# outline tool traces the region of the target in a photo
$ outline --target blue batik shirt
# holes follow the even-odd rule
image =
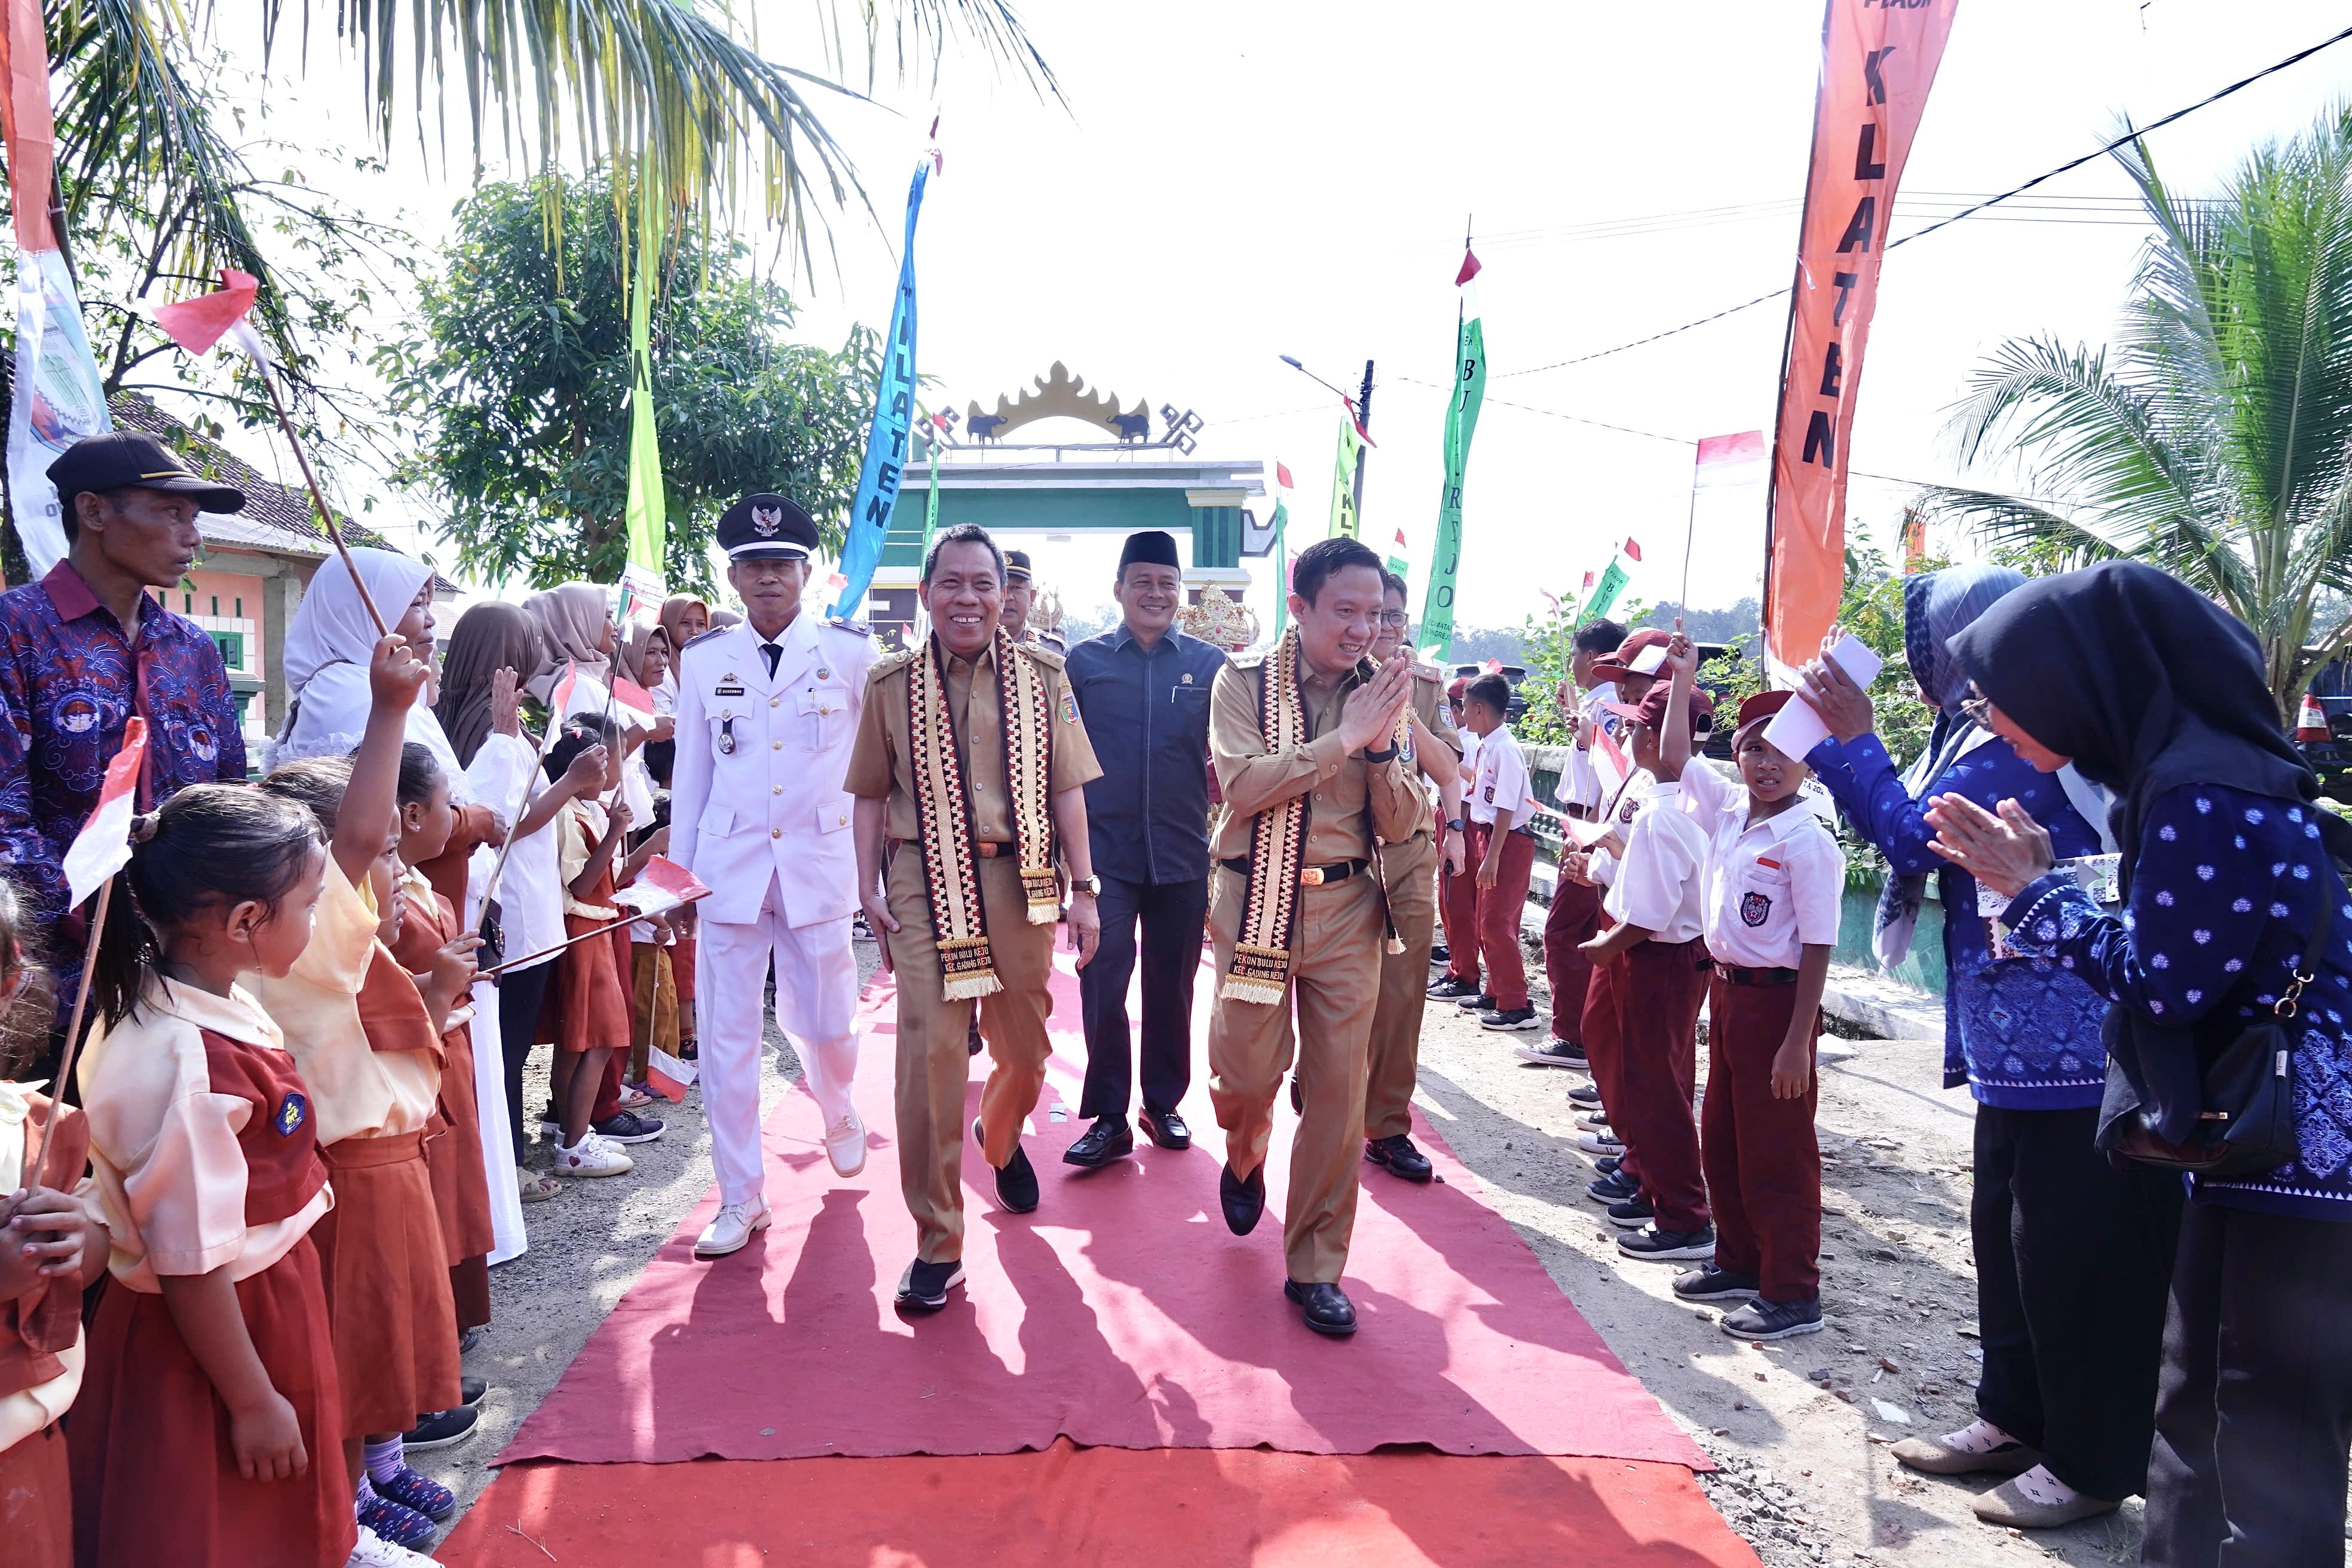
[[[2054,854],[2063,858],[2099,854],[2098,834],[2074,808],[2058,781],[2023,762],[2006,741],[1991,736],[1961,753],[1914,799],[1875,733],[1847,742],[1825,741],[1807,759],[1850,823],[1885,855],[1895,875],[1938,877],[1947,968],[1945,1087],[1966,1083],[1980,1103],[2007,1109],[2052,1110],[2097,1106],[2102,1098],[2106,1062],[2099,1034],[2108,1005],[2090,986],[2045,957],[1993,958],[1990,919],[1979,914],[1977,882],[1927,847],[1937,835],[1925,820],[1926,800],[1950,793],[1993,810],[2002,799],[2014,799],[2052,834]]]
[[[2215,785],[2190,784],[2165,793],[2149,806],[2125,911],[2105,913],[2064,873],[2053,873],[2027,887],[2011,905],[2013,946],[2056,959],[2118,1006],[2133,1008],[2159,1024],[2191,1030],[2203,1060],[2249,1023],[2270,1013],[2295,970],[2326,899],[2337,900],[2333,924],[2299,1004],[2294,1094],[2299,1155],[2294,1163],[2258,1176],[2194,1183],[2196,1199],[2340,1222],[2352,1220],[2352,1051],[2347,1050],[2347,1016],[2352,1014],[2352,902],[2329,862],[2312,806]]]
[[[138,804],[149,810],[191,783],[245,780],[247,759],[232,690],[218,647],[200,626],[142,595],[135,649],[111,611],[100,605],[69,561],[62,561],[39,583],[0,593],[0,862],[28,894],[38,921],[52,926],[68,912],[61,857],[95,807],[106,763],[121,748],[127,722],[135,713],[148,719],[150,742]]]

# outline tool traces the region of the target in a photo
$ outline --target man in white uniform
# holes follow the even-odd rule
[[[759,493],[723,513],[716,531],[747,619],[688,641],[678,658],[671,855],[713,890],[700,904],[697,979],[701,1024],[699,1069],[722,1207],[697,1241],[696,1256],[711,1258],[737,1251],[771,1221],[764,1197],[759,1106],[764,983],[772,956],[779,1022],[794,1038],[807,1087],[821,1110],[827,1155],[840,1175],[856,1175],[866,1161],[866,1130],[850,1098],[858,1047],[852,1026],[858,984],[850,929],[857,906],[851,799],[842,787],[874,647],[863,626],[823,617],[800,603],[819,533],[805,511],[786,497]]]

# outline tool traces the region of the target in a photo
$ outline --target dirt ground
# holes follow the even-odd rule
[[[1825,1173],[1824,1332],[1759,1348],[1721,1334],[1717,1309],[1678,1302],[1668,1287],[1678,1266],[1641,1263],[1616,1252],[1614,1229],[1581,1190],[1593,1176],[1566,1092],[1585,1075],[1518,1062],[1512,1047],[1541,1037],[1487,1033],[1453,1008],[1432,1005],[1425,1026],[1419,1103],[1565,1291],[1636,1375],[1722,1468],[1703,1481],[1722,1513],[1770,1568],[1867,1563],[1895,1568],[1980,1568],[2032,1563],[2125,1563],[2137,1559],[2141,1508],[2034,1536],[1982,1525],[1968,1510],[1970,1497],[1991,1481],[1917,1477],[1895,1465],[1885,1446],[1907,1433],[1948,1431],[1969,1421],[1979,1352],[1967,1222],[1973,1109],[1966,1092],[1940,1089],[1940,1045],[1920,1040],[1825,1041],[1820,1119]],[[625,1178],[572,1183],[560,1198],[527,1208],[531,1250],[492,1272],[497,1320],[467,1363],[492,1385],[473,1438],[417,1461],[469,1505],[492,1476],[486,1467],[712,1180],[698,1095],[664,1110],[668,1134],[632,1151],[639,1168]],[[788,1046],[772,1034],[762,1107],[772,1106],[798,1068]],[[533,1063],[530,1105],[544,1104],[544,1063]],[[544,1169],[550,1143],[535,1142],[531,1163]]]

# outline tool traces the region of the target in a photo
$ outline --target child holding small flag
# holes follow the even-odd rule
[[[1765,739],[1767,723],[1794,695],[1785,689],[1746,698],[1738,711],[1732,747],[1745,789],[1737,788],[1691,751],[1686,729],[1676,726],[1675,709],[1687,703],[1697,662],[1696,648],[1678,633],[1667,651],[1672,685],[1662,750],[1664,765],[1680,776],[1679,805],[1707,834],[1705,931],[1713,970],[1709,984],[1709,1068],[1702,1131],[1703,1165],[1717,1237],[1712,1262],[1679,1276],[1673,1288],[1685,1300],[1744,1300],[1720,1321],[1723,1331],[1738,1339],[1769,1341],[1820,1331],[1821,1164],[1814,1127],[1818,1086],[1814,1058],[1822,994],[1837,937],[1846,868],[1835,837],[1799,797],[1811,770]]]
[[[1475,891],[1475,928],[1493,1006],[1478,1015],[1483,1028],[1517,1032],[1539,1026],[1528,994],[1518,930],[1533,867],[1535,843],[1532,829],[1536,803],[1522,752],[1505,721],[1511,689],[1503,675],[1488,673],[1470,682],[1464,700],[1465,726],[1479,738],[1475,776],[1465,806],[1469,820],[1480,829],[1473,877]]]

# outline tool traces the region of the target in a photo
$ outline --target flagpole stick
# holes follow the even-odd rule
[[[326,531],[351,575],[352,584],[380,637],[390,635],[391,628],[369,594],[318,482],[278,392],[275,377],[266,362],[257,353],[254,359],[279,426],[289,442]]]
[[[1682,614],[1687,611],[1687,585],[1695,536],[1696,495],[1697,488],[1697,471],[1695,466],[1686,520],[1685,550],[1678,603]]]
[[[26,1188],[38,1185],[49,1140],[63,1115],[91,988],[92,970],[110,904],[114,880],[110,876],[100,887],[86,942],[80,981],[64,1041],[58,1075],[52,1084],[52,1107],[37,1142],[29,1152],[20,1172],[20,1184]]]
[[[551,717],[542,734],[530,774],[526,775],[521,799],[511,816],[497,858],[487,883],[470,935],[478,935],[481,923],[494,897],[515,841],[517,828],[529,811],[531,778],[543,772],[544,764],[553,737],[560,728],[562,720]]]

